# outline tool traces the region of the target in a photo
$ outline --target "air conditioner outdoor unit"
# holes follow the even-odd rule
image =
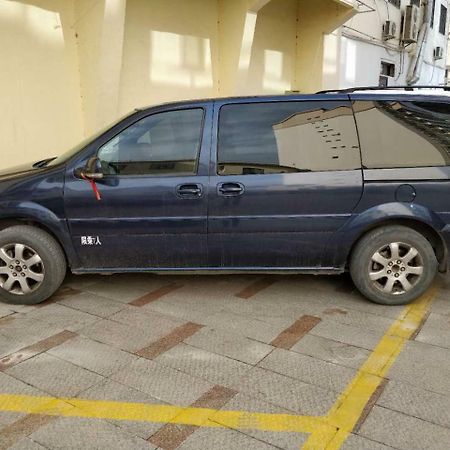
[[[391,20],[387,20],[383,26],[383,40],[387,40],[395,38],[397,29],[397,24]]]
[[[439,46],[434,48],[434,59],[436,60],[440,60],[444,58],[444,48]]]
[[[408,5],[406,7],[404,20],[402,37],[402,41],[406,43],[413,43],[417,42],[418,38],[419,30],[420,26],[419,22],[420,16],[420,8],[414,5]]]

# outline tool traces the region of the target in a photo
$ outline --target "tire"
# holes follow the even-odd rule
[[[407,304],[415,300],[427,291],[436,276],[438,264],[434,251],[429,241],[421,234],[410,228],[403,226],[384,226],[367,233],[358,242],[352,253],[350,260],[350,273],[354,283],[359,291],[372,302],[385,305],[398,305]]]
[[[59,287],[64,279],[67,267],[65,256],[58,242],[46,232],[33,226],[23,225],[6,228],[0,232],[0,300],[6,303],[31,305],[40,303],[50,297]]]

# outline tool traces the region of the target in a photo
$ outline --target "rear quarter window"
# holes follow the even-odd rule
[[[354,106],[355,116],[361,144],[363,167],[369,169],[392,168],[404,168],[446,166],[450,165],[450,103],[425,101],[355,101]]]

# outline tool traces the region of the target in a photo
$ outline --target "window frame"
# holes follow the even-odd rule
[[[266,99],[268,100],[229,102],[222,102],[217,105],[216,121],[217,130],[216,130],[215,155],[215,161],[210,162],[215,166],[212,170],[212,175],[222,177],[236,177],[249,176],[253,177],[257,176],[284,175],[303,175],[319,173],[346,172],[358,170],[362,171],[362,156],[361,147],[352,104],[348,96],[340,98],[321,98],[316,99],[312,98],[274,100]],[[237,105],[275,104],[284,103],[328,103],[330,102],[348,103],[348,108],[351,113],[358,147],[357,151],[358,157],[358,167],[351,169],[337,169],[323,170],[289,172],[282,173],[254,174],[219,174],[219,167],[220,163],[219,159],[220,137],[220,118],[222,108],[226,106]]]
[[[153,116],[166,113],[193,110],[202,110],[202,118],[200,128],[199,140],[195,162],[195,172],[191,173],[186,173],[172,174],[166,173],[158,175],[154,174],[103,174],[103,179],[114,178],[171,178],[192,177],[199,176],[199,171],[201,155],[204,138],[206,120],[207,108],[205,105],[194,105],[190,106],[152,111],[145,115],[141,116],[109,138],[107,141],[102,143],[94,152],[100,162],[99,154],[100,150],[118,136],[139,122]]]

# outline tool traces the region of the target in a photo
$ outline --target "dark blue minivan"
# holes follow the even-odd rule
[[[392,305],[408,303],[425,292],[438,271],[446,272],[449,259],[450,233],[450,97],[443,94],[424,94],[417,90],[411,92],[358,90],[287,96],[215,99],[167,104],[136,111],[66,154],[0,172],[0,300],[11,303],[36,304],[48,298],[62,283],[68,267],[73,273],[164,272],[262,272],[334,274],[349,270],[357,288],[371,301]]]

